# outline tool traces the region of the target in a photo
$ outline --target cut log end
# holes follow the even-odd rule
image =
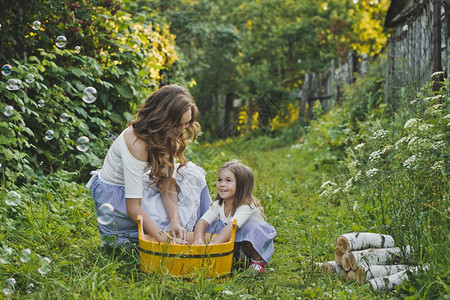
[[[356,273],[352,270],[351,270],[347,273],[347,277],[346,280],[349,281],[355,281],[356,279]]]
[[[348,240],[344,236],[339,236],[336,242],[336,245],[339,251],[343,252],[341,253],[345,253],[349,252],[350,248],[350,244]]]
[[[343,254],[340,250],[336,249],[338,250],[335,250],[334,255],[335,262],[340,266],[342,266],[342,258]]]
[[[363,267],[358,267],[356,273],[356,281],[360,284],[364,284],[366,281],[366,269]]]
[[[352,253],[344,253],[341,260],[342,262],[342,268],[346,271],[348,271],[352,269],[351,259],[352,255]]]

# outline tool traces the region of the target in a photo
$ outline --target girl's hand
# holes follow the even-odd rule
[[[193,245],[205,245],[205,243],[203,239],[199,239],[195,240],[192,244]]]
[[[187,230],[184,228],[179,224],[175,224],[171,226],[171,234],[174,238],[178,238],[182,240],[187,241]]]

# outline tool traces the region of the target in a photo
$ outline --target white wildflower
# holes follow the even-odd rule
[[[444,72],[442,71],[436,71],[438,72],[434,72],[431,76],[431,78],[439,77],[444,75]]]
[[[367,171],[366,172],[366,176],[369,177],[373,177],[379,170],[377,168],[373,168]]]
[[[324,191],[321,192],[323,193],[319,194],[319,197],[326,196],[328,195],[328,190],[324,190]]]
[[[223,290],[222,293],[226,295],[233,295],[235,294],[231,291],[227,290]]]
[[[442,170],[444,166],[444,162],[442,161],[438,161],[434,163],[433,166],[431,166],[432,169],[436,171],[441,170]]]
[[[328,186],[328,185],[335,186],[338,184],[331,182],[333,181],[327,180],[329,181],[324,182],[321,186],[320,188],[322,189]]]
[[[374,161],[380,159],[380,158],[383,153],[381,150],[377,150],[377,151],[372,152],[369,157],[369,161]]]
[[[412,126],[416,126],[419,121],[419,119],[415,118],[413,118],[409,120],[405,123],[404,128],[405,129],[412,127]]]
[[[442,150],[446,148],[446,143],[443,141],[438,141],[432,145],[432,148],[435,150]]]
[[[345,184],[344,191],[347,192],[349,191],[352,186],[353,178],[350,178]]]
[[[365,143],[361,143],[357,145],[353,148],[356,150],[357,150],[365,146]]]
[[[382,154],[386,153],[388,151],[394,147],[391,145],[387,145],[387,147],[386,145],[382,151]]]
[[[418,131],[422,132],[427,131],[433,127],[433,125],[431,124],[422,124],[418,126]]]
[[[415,168],[415,166],[417,159],[416,155],[413,155],[407,159],[403,162],[403,166],[408,169],[412,169],[414,166]]]
[[[294,149],[299,149],[303,146],[300,144],[294,144],[296,145],[292,145],[291,148]]]
[[[445,136],[444,134],[437,134],[433,136],[433,139],[436,140],[443,140]]]
[[[436,100],[440,98],[443,98],[443,95],[435,95],[437,96],[427,97],[423,99],[426,101],[431,101]]]
[[[404,143],[406,140],[406,143],[409,139],[409,137],[403,137],[395,143],[395,148],[398,149],[400,145]]]
[[[360,176],[362,175],[362,171],[358,171],[358,172],[354,177],[354,182],[357,182],[358,181]]]
[[[381,139],[385,137],[386,137],[386,136],[388,132],[387,130],[381,129],[376,131],[373,134],[372,139],[376,140],[380,138]]]
[[[439,115],[441,113],[442,109],[444,106],[441,104],[440,103],[433,105],[434,106],[428,108],[425,112],[426,115],[435,116]]]
[[[353,211],[356,211],[358,207],[358,201],[355,201],[353,205]]]
[[[341,189],[340,187],[332,191],[332,194],[334,194],[338,193]]]
[[[414,137],[410,139],[408,143],[408,147],[412,146],[417,141],[418,137]]]

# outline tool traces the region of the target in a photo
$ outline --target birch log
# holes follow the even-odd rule
[[[341,265],[343,269],[343,270],[348,271],[352,269],[351,260],[350,256],[351,252],[349,253],[344,253],[341,258]]]
[[[339,274],[342,270],[342,268],[334,261],[328,261],[321,264],[321,266],[322,270],[327,273],[332,274]]]
[[[354,233],[349,233],[339,236],[336,242],[337,248],[343,253],[347,253],[351,251],[372,248],[389,248],[394,247],[394,240],[390,235],[386,235],[374,233],[364,232],[361,233],[357,232],[352,232]]]
[[[355,271],[351,270],[347,273],[347,277],[346,280],[349,281],[355,281],[356,279],[356,275]]]
[[[340,266],[342,266],[342,258],[343,254],[340,250],[336,249],[338,250],[335,250],[334,255],[335,262]]]
[[[353,251],[348,254],[348,260],[343,260],[342,263],[349,263],[351,266],[343,265],[344,271],[346,268],[350,269],[355,270],[357,266],[364,265],[389,265],[397,263],[403,258],[410,258],[410,246],[405,246],[407,247],[403,250],[397,247],[392,248],[374,249],[369,249],[358,251]]]
[[[405,270],[388,276],[380,277],[369,280],[370,288],[375,291],[376,290],[391,290],[395,287],[402,284],[403,280],[407,280],[408,279],[407,270]]]
[[[358,283],[361,284],[365,283],[369,280],[375,278],[392,275],[393,274],[411,268],[411,266],[403,265],[372,265],[368,266],[357,266],[356,278]]]

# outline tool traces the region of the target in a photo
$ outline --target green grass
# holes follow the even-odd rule
[[[369,291],[368,287],[342,283],[334,276],[325,274],[313,267],[315,261],[332,260],[335,239],[341,233],[349,231],[351,227],[338,207],[318,198],[322,177],[321,170],[309,149],[293,149],[289,146],[266,150],[253,150],[250,145],[239,157],[254,170],[257,183],[255,193],[264,206],[268,221],[277,229],[278,235],[275,241],[275,253],[265,276],[255,276],[242,270],[235,272],[233,277],[223,281],[201,277],[191,282],[165,276],[152,276],[139,271],[139,260],[135,250],[118,248],[102,248],[94,213],[91,209],[91,200],[86,190],[80,186],[62,181],[44,183],[39,186],[31,186],[18,190],[22,195],[22,203],[18,206],[3,206],[0,210],[2,217],[0,241],[2,248],[12,247],[13,251],[8,264],[0,264],[1,289],[7,288],[5,281],[9,278],[15,278],[14,293],[9,297],[16,298],[44,299],[48,298],[69,299],[101,298],[106,299],[135,298],[164,299],[175,298],[184,299],[237,298],[241,294],[248,299],[269,298],[289,299],[299,297],[346,299],[376,298],[380,296]],[[205,164],[212,194],[215,171],[220,162],[237,157],[226,145],[213,151],[215,164]],[[50,272],[42,275],[37,271],[41,267],[40,260],[43,256],[50,259]],[[25,264],[19,260],[20,251],[30,248],[32,259]],[[35,286],[29,294],[30,284]],[[8,191],[2,190],[2,196]]]
[[[16,190],[9,183],[3,183],[0,192],[2,203],[0,207],[0,297],[22,299],[256,299],[390,299],[446,298],[450,294],[449,281],[448,205],[449,189],[445,167],[434,169],[425,166],[436,166],[446,154],[435,149],[424,142],[420,168],[405,168],[405,162],[415,150],[401,145],[376,161],[370,158],[371,153],[387,145],[394,145],[401,137],[413,133],[403,129],[406,120],[415,117],[423,118],[421,122],[436,124],[421,137],[437,137],[445,139],[449,130],[439,124],[448,122],[448,100],[443,100],[444,111],[427,118],[426,109],[389,119],[375,116],[351,122],[346,107],[336,109],[312,123],[307,132],[290,129],[272,138],[253,134],[251,139],[220,141],[213,145],[193,146],[188,152],[188,157],[207,171],[207,180],[211,194],[215,195],[214,185],[217,168],[226,161],[237,157],[254,170],[256,183],[255,193],[264,207],[268,222],[276,228],[275,251],[266,273],[261,277],[244,270],[235,270],[230,278],[223,280],[209,279],[202,276],[188,281],[164,275],[156,276],[140,272],[138,253],[134,248],[102,248],[91,200],[86,188],[70,179],[73,174],[61,172]],[[392,292],[372,292],[367,285],[341,281],[334,275],[325,274],[313,264],[333,259],[336,238],[341,234],[360,230],[392,234],[400,244],[413,242],[416,247],[415,263],[432,266],[429,274],[422,272]],[[364,172],[377,165],[379,176],[356,180],[350,190],[343,192],[347,180],[359,171]],[[18,206],[5,205],[3,201],[12,189],[23,195]],[[387,135],[383,141],[372,137],[382,129],[386,129]],[[320,186],[329,180],[335,183],[334,190],[325,190]],[[22,250],[31,249],[29,260],[20,259]],[[364,142],[365,147],[357,151],[355,146]],[[15,285],[7,284],[9,278],[14,278]],[[42,258],[49,258],[50,264],[43,264]],[[359,209],[352,209],[355,201],[359,203]],[[351,164],[356,159],[360,164]]]

